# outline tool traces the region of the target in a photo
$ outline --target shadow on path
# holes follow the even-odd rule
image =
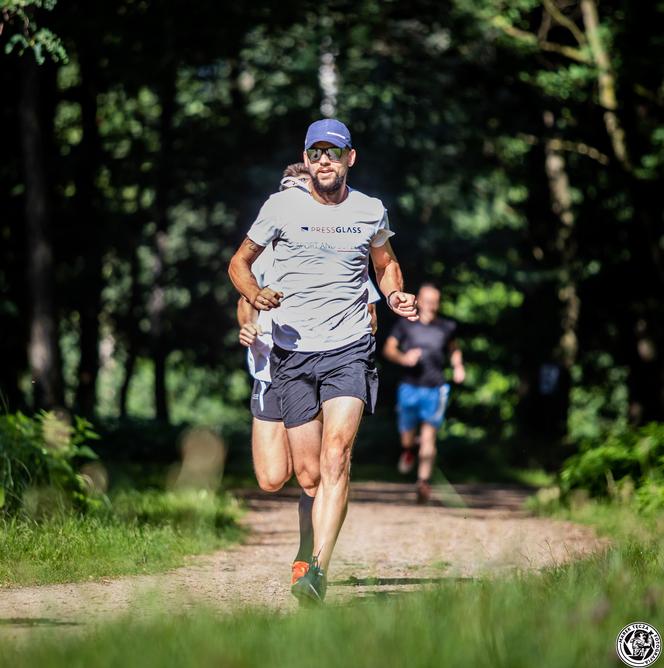
[[[0,626],[11,626],[28,628],[35,627],[47,627],[70,626],[80,626],[80,622],[72,621],[67,621],[59,619],[36,617],[31,618],[0,618]]]
[[[529,488],[516,485],[478,483],[466,483],[454,485],[447,483],[433,484],[433,493],[429,506],[440,508],[522,512],[525,499],[533,492]],[[416,501],[415,486],[401,483],[379,482],[360,482],[351,484],[350,504],[382,504],[400,506],[414,506]],[[286,503],[290,504],[300,496],[300,490],[296,487],[287,487],[275,493],[267,493],[257,489],[246,489],[232,490],[233,494],[242,499],[252,511],[268,510],[279,504]]]

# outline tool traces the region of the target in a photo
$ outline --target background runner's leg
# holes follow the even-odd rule
[[[346,515],[348,501],[351,451],[364,409],[363,401],[354,397],[338,397],[323,402],[323,434],[320,461],[320,482],[313,509],[314,541],[314,554],[318,555],[320,567],[326,572],[341,527]]]
[[[421,426],[418,474],[418,479],[426,481],[430,480],[436,456],[436,439],[437,429],[432,425],[424,422]]]

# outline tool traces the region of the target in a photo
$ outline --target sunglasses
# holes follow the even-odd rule
[[[310,148],[305,150],[311,163],[319,162],[324,153],[331,162],[340,162],[343,154],[346,149],[338,147],[329,147],[325,148]]]

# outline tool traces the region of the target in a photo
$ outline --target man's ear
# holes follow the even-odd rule
[[[355,149],[351,149],[348,155],[348,166],[351,167],[355,164],[356,160],[357,154]]]

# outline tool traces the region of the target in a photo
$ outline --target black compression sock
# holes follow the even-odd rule
[[[314,538],[313,533],[312,514],[312,510],[315,497],[310,497],[302,490],[298,505],[300,537],[300,543],[298,552],[294,561],[304,561],[309,562],[312,558]]]

